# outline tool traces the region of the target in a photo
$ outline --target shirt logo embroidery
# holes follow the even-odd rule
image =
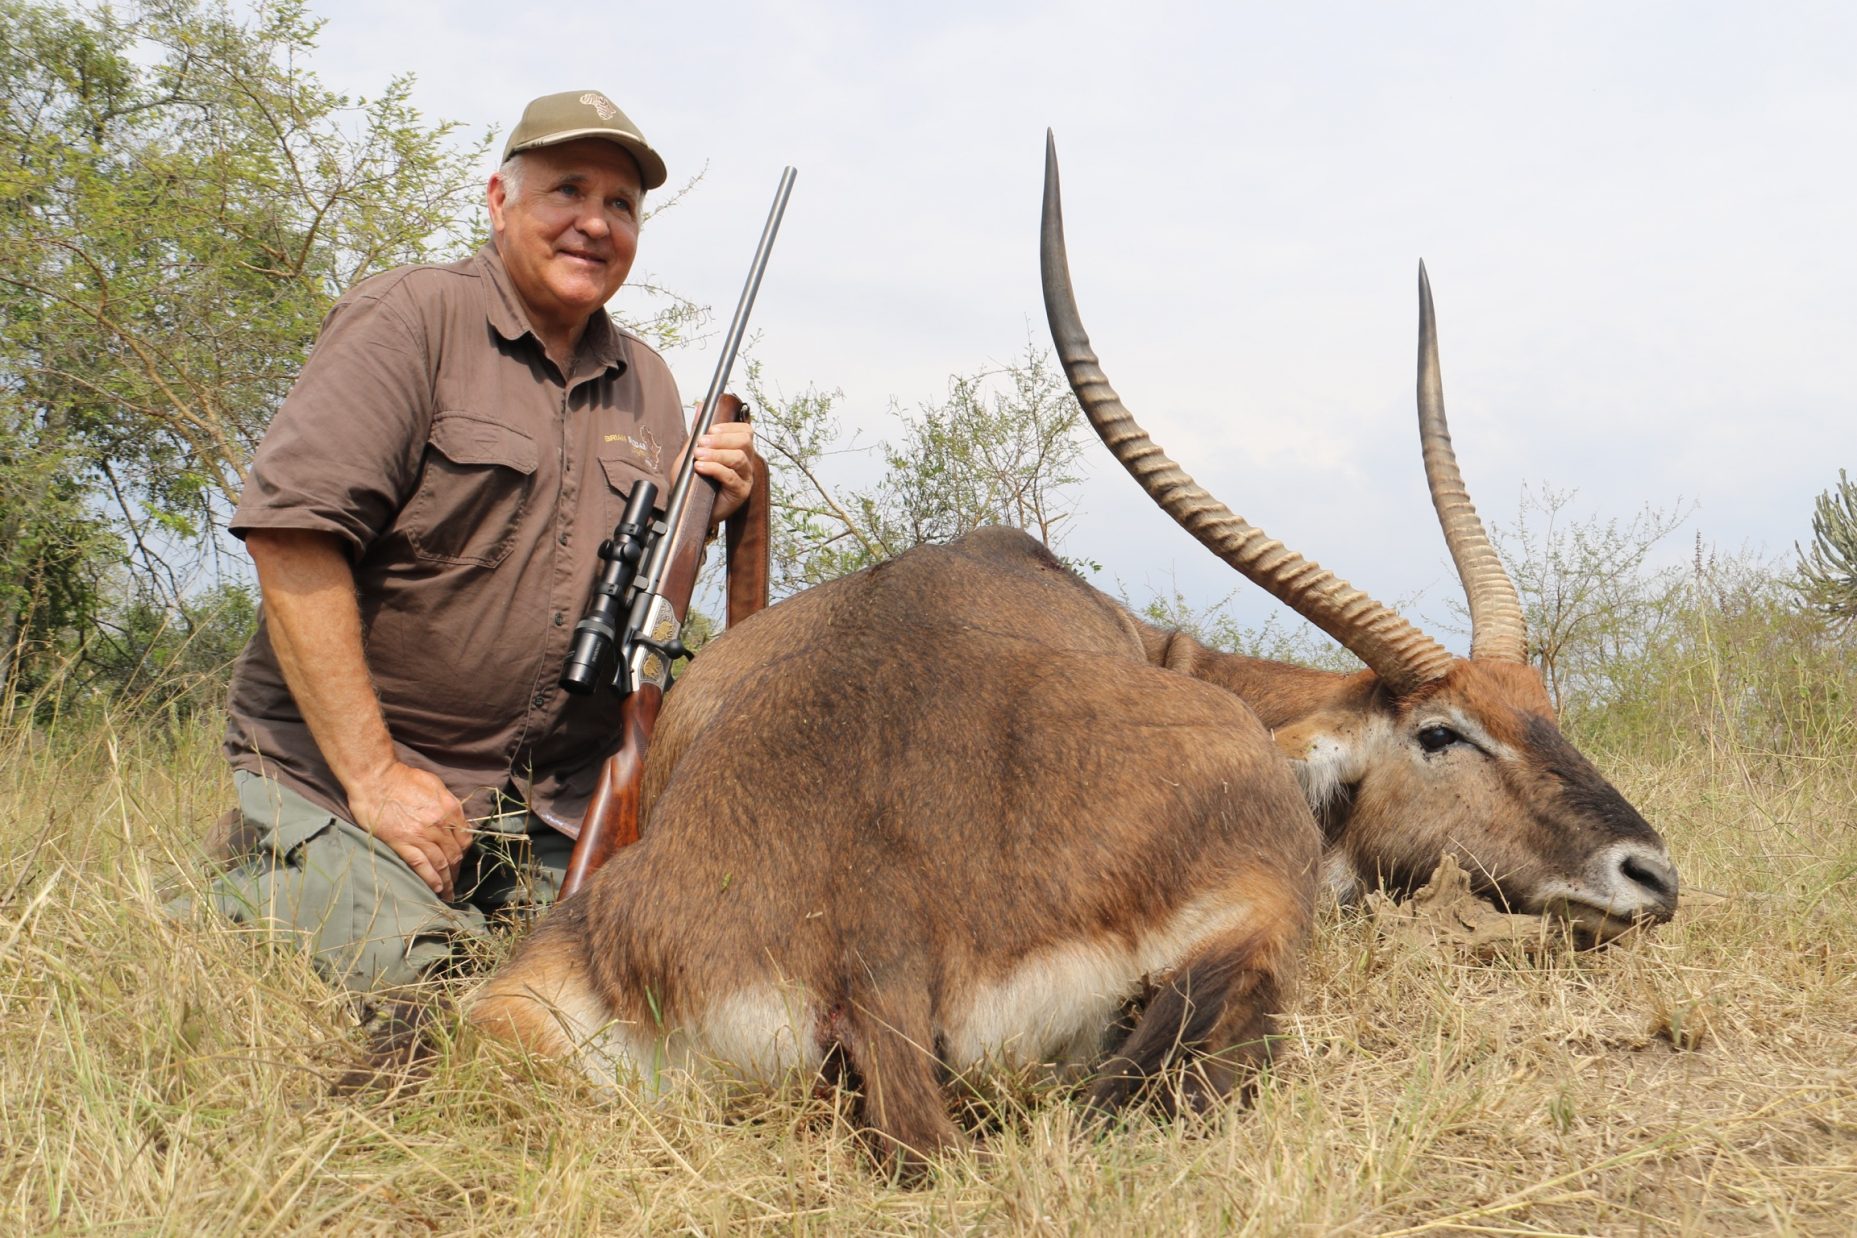
[[[662,448],[648,428],[640,430],[640,437],[617,433],[611,433],[603,435],[603,442],[612,443],[623,441],[627,443],[636,458],[651,472],[660,472]]]
[[[618,108],[601,92],[588,92],[579,97],[580,104],[592,106],[602,121],[609,120],[617,114]]]

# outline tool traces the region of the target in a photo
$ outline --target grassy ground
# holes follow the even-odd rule
[[[796,1087],[787,1095],[704,1095],[659,1108],[601,1097],[572,1079],[487,1046],[455,1045],[416,1096],[332,1098],[327,1081],[356,1059],[358,1038],[343,1004],[294,957],[212,924],[171,925],[159,909],[190,844],[231,799],[208,727],[168,737],[92,723],[0,735],[0,1232],[638,1232],[1359,1233],[1852,1234],[1857,1225],[1857,782],[1851,755],[1780,761],[1717,748],[1645,763],[1608,759],[1614,778],[1668,837],[1692,896],[1673,925],[1604,952],[1472,959],[1383,937],[1370,916],[1330,914],[1320,930],[1280,1063],[1254,1103],[1193,1126],[1142,1122],[1102,1140],[1085,1135],[1063,1093],[1002,1083],[977,1149],[914,1191],[891,1188],[871,1175],[832,1102]]]

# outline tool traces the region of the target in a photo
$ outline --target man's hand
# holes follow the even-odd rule
[[[753,432],[750,423],[729,422],[712,426],[695,444],[695,471],[702,476],[715,480],[720,487],[712,518],[718,524],[741,508],[752,491],[753,473],[750,458],[753,448]]]
[[[461,803],[435,774],[396,761],[362,783],[347,788],[350,806],[356,816],[356,824],[387,844],[441,899],[453,900],[460,861],[472,838]]]

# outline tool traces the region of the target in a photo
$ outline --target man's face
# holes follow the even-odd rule
[[[499,174],[490,179],[487,202],[499,252],[536,329],[546,337],[564,331],[575,338],[590,315],[606,303],[626,279],[636,253],[642,192],[639,170],[628,152],[602,139],[581,139],[556,146],[537,148],[524,153],[517,185],[507,185]]]

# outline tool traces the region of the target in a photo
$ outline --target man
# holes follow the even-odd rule
[[[257,454],[230,529],[248,544],[265,603],[258,630],[234,671],[226,746],[239,793],[240,860],[214,883],[210,900],[233,919],[285,928],[302,938],[322,972],[360,993],[404,985],[455,961],[455,947],[485,934],[489,916],[550,901],[572,848],[543,818],[578,821],[618,730],[613,696],[569,697],[555,683],[597,567],[597,549],[641,478],[667,489],[687,435],[673,381],[662,359],[603,312],[634,262],[644,193],[665,182],[665,164],[627,117],[601,92],[566,91],[530,103],[487,187],[493,242],[458,264],[401,268],[364,280],[339,301]],[[740,506],[752,486],[748,427],[729,424],[695,443],[696,472],[719,482],[718,521]]]

